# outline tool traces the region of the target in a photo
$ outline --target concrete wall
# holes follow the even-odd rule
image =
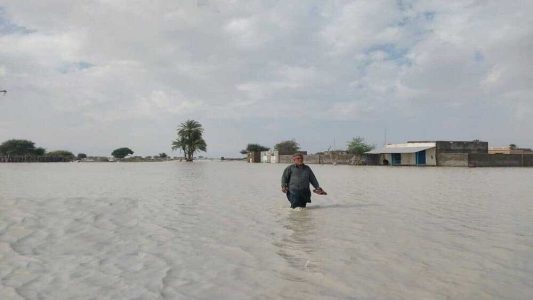
[[[436,165],[440,166],[455,167],[509,167],[516,166],[533,167],[533,154],[511,154],[507,155],[503,154],[467,153],[439,153],[436,157]],[[304,162],[308,164],[332,164],[333,161],[329,155],[305,155]],[[412,157],[402,154],[402,165],[409,165],[412,161],[412,165],[416,165],[416,160],[413,153]],[[337,158],[336,164],[351,164],[353,155],[345,155],[347,156]],[[279,155],[279,163],[292,164],[292,155]],[[390,164],[392,162],[390,154],[382,154],[374,156],[380,159],[376,162],[381,166],[383,159],[388,159]],[[430,161],[432,153],[429,150],[426,154],[426,164],[431,166]]]
[[[436,148],[433,148],[426,150],[426,165],[431,166],[435,166],[437,165],[437,161]]]
[[[533,167],[533,154],[524,154],[520,156],[523,156],[524,165],[522,166],[529,167]]]
[[[467,153],[439,153],[437,157],[437,164],[438,166],[459,167],[467,167],[468,165],[468,160],[469,158]]]
[[[262,151],[261,154],[261,162],[264,163],[269,163],[271,162],[271,158],[272,154],[270,151]]]
[[[315,155],[304,155],[304,163],[311,164],[317,164],[321,163],[321,156],[319,155],[313,154]],[[292,163],[292,158],[291,161]]]
[[[257,163],[261,162],[261,153],[259,152],[249,152],[247,157],[247,161],[250,163]]]
[[[401,156],[401,165],[410,166],[416,165],[416,160],[415,153],[402,153]]]
[[[436,144],[437,150],[437,154],[444,153],[488,153],[488,142],[476,141],[437,141]]]
[[[363,158],[367,165],[378,165],[382,164],[382,158],[380,161],[381,155],[379,154],[365,154]]]
[[[279,155],[279,163],[286,164],[292,164],[292,155]]]
[[[357,160],[358,161],[361,160],[356,158],[353,154],[338,154],[334,153],[336,154],[328,154],[320,155],[320,163],[325,164],[355,164]]]
[[[512,167],[533,166],[533,155],[527,154],[482,154],[479,153],[475,154],[469,154],[469,158],[468,167]]]
[[[488,153],[491,154],[533,154],[533,151],[529,148],[522,148],[512,149],[509,147],[489,147]]]

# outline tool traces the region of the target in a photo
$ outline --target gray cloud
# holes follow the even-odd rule
[[[411,139],[484,139],[495,145],[515,144],[533,147],[532,95],[533,37],[532,4],[527,2],[477,1],[335,1],[270,2],[254,1],[156,1],[152,3],[125,1],[28,1],[4,0],[0,6],[0,88],[9,90],[8,96],[0,96],[0,140],[11,138],[29,138],[50,149],[63,148],[97,154],[108,154],[118,146],[131,146],[138,154],[151,155],[168,150],[177,124],[191,117],[205,125],[209,156],[236,156],[246,143],[257,142],[271,146],[282,139],[295,138],[308,151],[326,150],[334,141],[339,148],[353,136],[360,135],[377,144],[383,143],[383,131],[387,128],[390,143]]]

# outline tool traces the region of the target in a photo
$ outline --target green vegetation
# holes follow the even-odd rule
[[[39,156],[44,156],[46,152],[47,151],[43,148],[39,147],[34,150],[34,155]]]
[[[270,148],[257,144],[248,144],[246,148],[246,149],[240,151],[241,154],[246,154],[252,152],[257,152],[266,151],[270,150]]]
[[[202,136],[204,130],[199,122],[192,120],[187,120],[179,125],[177,129],[177,136],[176,140],[172,142],[172,150],[181,150],[184,154],[186,161],[192,162],[193,160],[194,153],[200,151],[206,151],[207,146],[205,141]]]
[[[15,156],[23,156],[27,155],[32,156],[41,156],[45,154],[45,148],[36,148],[34,142],[27,140],[12,139],[2,143],[0,146],[0,155]]]
[[[516,144],[510,144],[509,147],[510,150],[516,150],[518,148]]]
[[[347,152],[351,154],[361,155],[365,153],[366,152],[373,150],[375,148],[374,145],[369,144],[365,143],[364,138],[360,137],[356,137],[347,143]]]
[[[35,147],[35,143],[31,140],[19,139],[10,139],[0,144],[0,162],[64,162],[76,160],[81,160],[89,162],[96,161],[108,161],[108,157],[89,157],[84,153],[79,153],[76,155],[69,151],[65,150],[59,150],[48,152],[42,147]],[[123,147],[114,150],[111,154],[114,157],[123,161],[162,161],[171,159],[166,153],[160,153],[155,156],[148,156],[144,158],[140,157],[130,156],[135,152],[128,147]]]
[[[64,150],[56,150],[58,151],[54,151],[46,153],[46,156],[51,157],[63,158],[64,159],[68,161],[70,161],[74,160],[75,156],[72,152]]]
[[[115,149],[111,154],[112,156],[116,158],[121,159],[127,156],[127,155],[134,154],[134,152],[130,149],[126,147],[122,147],[122,148]]]
[[[52,162],[71,161],[75,159],[75,157],[73,153],[69,151],[63,150],[48,152],[42,147],[35,147],[35,143],[29,140],[17,139],[11,139],[0,144],[0,156],[8,157],[3,161],[12,162]]]
[[[275,145],[274,148],[275,150],[279,151],[280,154],[293,154],[299,151],[300,149],[299,144],[293,139],[289,140],[283,141]]]

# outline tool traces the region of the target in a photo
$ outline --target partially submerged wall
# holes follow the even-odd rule
[[[317,154],[311,155],[304,155],[304,162],[308,164],[354,164],[362,160],[358,160],[354,155],[348,154],[333,154],[335,155],[325,154],[321,155]],[[283,163],[288,164],[292,163],[292,155],[279,155],[279,163]]]
[[[400,165],[405,166],[412,166],[416,165],[416,154],[414,153],[401,153],[401,161]]]
[[[439,153],[437,156],[437,166],[456,167],[533,167],[533,154],[497,154],[475,153]],[[353,164],[354,160],[352,155],[339,155],[333,159],[330,155],[304,155],[304,162],[308,164]],[[290,164],[292,163],[292,155],[279,155],[279,163]],[[367,161],[381,164],[382,162],[374,160],[386,158],[386,156],[375,155]],[[392,163],[389,156],[389,163]]]
[[[437,150],[439,154],[442,153],[488,153],[488,142],[476,141],[437,141],[436,144]]]
[[[471,167],[522,167],[533,166],[533,155],[527,154],[492,154],[470,153],[469,156],[469,161],[468,166]]]
[[[355,156],[356,155],[350,154],[322,154],[324,155],[320,155],[320,163],[325,164],[354,164],[358,161]]]
[[[255,152],[249,152],[247,157],[247,161],[250,163],[257,163],[261,162],[261,152],[257,152],[259,151]]]
[[[458,167],[467,167],[468,165],[468,154],[466,153],[439,153],[437,156],[437,166]]]
[[[289,164],[292,163],[292,155],[279,155],[279,163],[285,164]]]

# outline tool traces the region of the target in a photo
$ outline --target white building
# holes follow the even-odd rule
[[[366,154],[370,154],[379,155],[378,165],[404,165],[409,166],[422,165],[435,166],[437,165],[436,154],[436,142],[414,143],[392,144],[387,145],[383,148],[366,152]]]
[[[261,154],[261,162],[264,163],[278,163],[279,159],[279,155],[278,151],[270,150],[266,151],[262,151]]]

